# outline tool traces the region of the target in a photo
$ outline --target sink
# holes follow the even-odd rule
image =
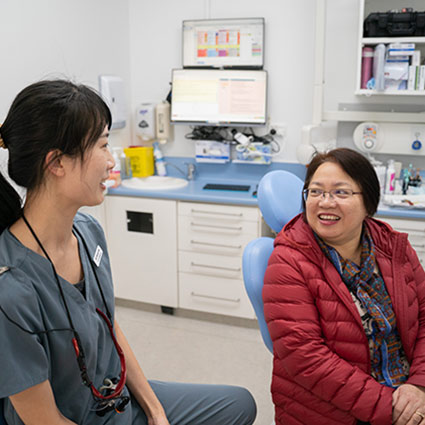
[[[188,181],[186,179],[166,176],[148,176],[150,177],[140,178],[134,177],[130,179],[126,179],[122,181],[121,185],[126,188],[144,190],[166,190],[179,189],[184,187],[188,185]]]

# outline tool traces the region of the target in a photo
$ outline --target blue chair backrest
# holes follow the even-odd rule
[[[302,207],[302,195],[303,181],[291,173],[281,170],[277,170],[266,174],[261,180],[258,187],[258,204],[264,219],[271,229],[278,233],[285,224],[301,211]],[[274,239],[267,237],[261,237],[250,242],[244,249],[242,263],[243,277],[246,290],[255,311],[264,343],[269,350],[273,353],[273,347],[272,342],[264,316],[262,293],[265,273],[269,258],[273,250]]]
[[[261,237],[253,240],[245,247],[242,260],[243,277],[245,286],[247,293],[255,312],[263,341],[270,352],[273,352],[273,345],[264,316],[262,296],[262,291],[264,275],[267,266],[268,260],[273,250],[273,239],[268,237]]]

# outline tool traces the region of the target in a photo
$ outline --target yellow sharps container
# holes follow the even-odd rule
[[[153,147],[142,147],[137,146],[133,147],[125,148],[124,151],[125,155],[130,158],[130,161],[132,172],[133,177],[145,177],[150,176],[154,174],[154,162]]]

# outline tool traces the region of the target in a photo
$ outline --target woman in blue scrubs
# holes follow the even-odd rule
[[[109,108],[91,88],[62,80],[34,83],[17,95],[0,130],[0,147],[9,151],[8,172],[15,184],[27,188],[27,196],[22,208],[20,196],[0,172],[0,332],[2,344],[0,351],[0,397],[5,399],[5,417],[8,425],[26,424],[31,425],[65,424],[174,425],[247,425],[253,423],[256,412],[255,402],[248,391],[241,387],[148,382],[114,316],[114,299],[109,260],[103,231],[95,219],[77,212],[81,206],[93,206],[103,202],[106,180],[115,163],[108,148],[108,133],[111,123]]]

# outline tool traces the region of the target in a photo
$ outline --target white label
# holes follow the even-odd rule
[[[100,265],[101,260],[103,253],[103,251],[99,245],[98,245],[95,252],[93,259],[93,260],[97,267],[101,266]]]

